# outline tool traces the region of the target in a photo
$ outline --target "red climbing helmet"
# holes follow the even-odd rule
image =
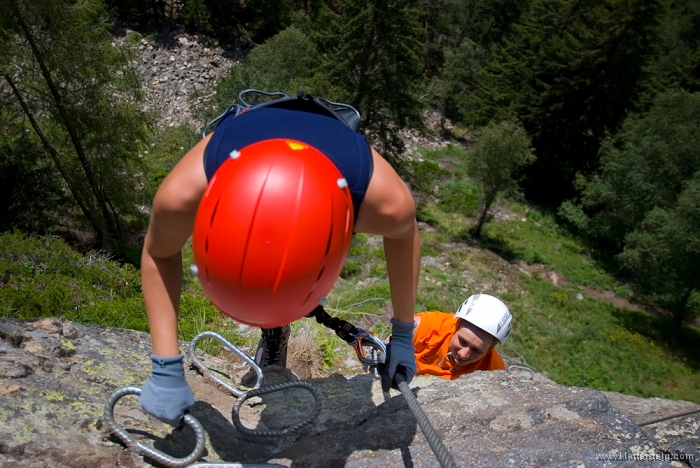
[[[252,144],[238,151],[233,150],[211,179],[199,205],[193,232],[194,259],[199,279],[205,293],[219,310],[238,322],[263,328],[283,326],[307,315],[325,298],[340,274],[350,245],[354,221],[351,195],[345,179],[337,168],[324,154],[307,144],[287,139],[271,139]]]

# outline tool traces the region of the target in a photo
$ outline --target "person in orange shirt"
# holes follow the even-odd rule
[[[422,312],[414,316],[416,324],[413,341],[417,366],[417,375],[433,375],[452,380],[462,375],[479,370],[505,370],[505,365],[495,348],[496,344],[503,344],[511,330],[512,315],[505,304],[495,297],[485,294],[476,294],[469,297],[457,310],[455,314],[435,311]]]

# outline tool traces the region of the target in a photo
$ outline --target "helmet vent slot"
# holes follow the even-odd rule
[[[333,227],[332,223],[331,223],[327,241],[326,250],[325,248],[324,257],[325,257],[329,254],[331,247],[332,243],[333,231]]]
[[[212,226],[214,222],[215,217],[217,212],[220,201],[220,199],[218,199],[216,204],[214,207],[210,220],[210,226]]]
[[[302,305],[306,304],[312,295],[314,291],[312,290],[307,296],[302,303]]]

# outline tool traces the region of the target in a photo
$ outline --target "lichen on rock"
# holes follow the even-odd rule
[[[474,373],[453,381],[418,376],[410,383],[419,403],[459,466],[578,466],[593,467],[628,466],[622,456],[637,456],[634,466],[700,466],[700,425],[697,415],[640,427],[642,421],[698,407],[692,403],[632,397],[589,389],[559,385],[538,374],[520,374],[498,371]],[[150,372],[150,337],[142,332],[76,324],[59,318],[30,321],[0,320],[0,466],[75,468],[103,466],[152,467],[152,462],[128,451],[121,442],[109,433],[103,417],[104,403],[117,388],[142,385]],[[322,394],[322,412],[311,424],[285,437],[263,438],[239,434],[230,420],[235,399],[215,386],[193,368],[188,368],[187,377],[197,401],[190,413],[203,425],[207,438],[202,462],[274,463],[296,467],[364,467],[439,466],[436,459],[401,394],[384,395],[377,379],[368,374],[348,378],[338,374],[310,381]],[[119,401],[114,418],[138,440],[174,457],[186,457],[195,445],[190,429],[171,429],[144,413],[134,396]],[[308,392],[297,388],[246,400],[239,413],[242,424],[252,429],[280,429],[303,419],[314,403]],[[291,371],[273,366],[265,369],[265,384],[295,379]],[[199,351],[203,361],[226,369],[226,362]],[[620,461],[602,460],[601,455],[617,456]],[[243,377],[235,372],[228,375],[234,382]]]

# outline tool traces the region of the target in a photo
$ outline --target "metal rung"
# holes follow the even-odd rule
[[[237,463],[197,463],[186,468],[206,467],[211,468],[263,468],[274,467],[287,468],[282,465],[274,464],[262,464],[258,463],[254,464],[244,463],[245,464]]]
[[[127,395],[141,395],[141,389],[137,387],[124,387],[114,392],[107,401],[104,411],[104,417],[105,421],[115,435],[126,444],[129,449],[134,452],[140,454],[171,468],[181,468],[189,465],[201,457],[205,447],[205,435],[203,427],[195,418],[188,414],[184,415],[182,421],[186,424],[191,427],[195,434],[196,440],[196,444],[194,449],[191,454],[183,458],[178,458],[172,457],[160,451],[136,441],[124,428],[115,422],[113,411],[118,400]]]
[[[531,374],[530,379],[531,381],[534,377],[535,373],[533,369],[529,367],[516,365],[512,365],[508,367],[507,372],[511,374],[511,369],[519,369],[528,371]]]
[[[227,384],[213,375],[207,367],[198,360],[195,353],[197,343],[204,338],[212,338],[220,342],[224,347],[237,355],[247,363],[256,373],[257,377],[257,381],[253,389],[259,388],[263,382],[263,375],[262,371],[255,361],[235,346],[220,335],[214,332],[206,331],[195,336],[191,341],[187,353],[187,357],[202,373],[231,394],[237,397],[239,397],[247,392],[238,389]]]

